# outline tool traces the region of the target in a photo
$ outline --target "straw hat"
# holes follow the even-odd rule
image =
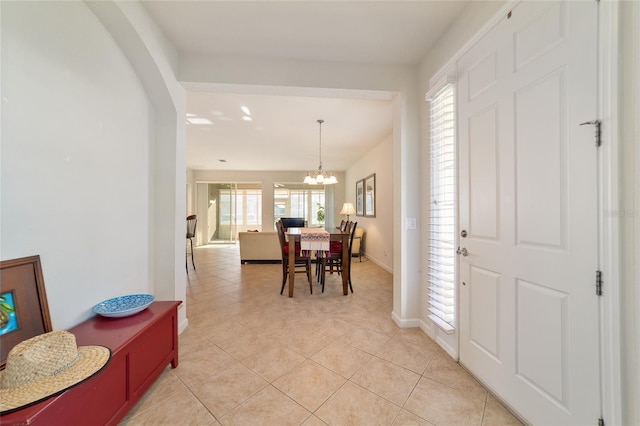
[[[53,331],[26,340],[16,345],[9,353],[4,371],[0,371],[0,410],[2,414],[30,405],[57,394],[89,378],[102,369],[109,361],[111,354],[110,349],[102,346],[77,346],[75,337],[72,333],[65,331]]]

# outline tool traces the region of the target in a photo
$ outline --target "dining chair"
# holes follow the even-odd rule
[[[282,284],[280,293],[282,296],[289,273],[289,255],[292,255],[289,251],[289,246],[285,236],[284,225],[280,219],[276,224],[282,255],[282,271],[283,275],[282,280]],[[294,264],[294,268],[304,267],[304,270],[294,269],[294,273],[298,273],[305,272],[308,280],[311,294],[313,293],[312,288],[311,263],[311,258],[308,256],[303,256],[301,250],[301,246],[299,242],[295,242]]]
[[[187,225],[186,234],[186,238],[190,244],[190,252],[187,248],[186,252],[185,267],[188,274],[188,258],[190,254],[191,256],[192,264],[195,271],[196,268],[194,260],[193,247],[193,238],[195,237],[195,233],[197,222],[197,215],[191,215],[186,218]]]
[[[332,275],[334,268],[339,276],[342,272],[342,242],[338,241],[332,241],[330,244],[330,249],[326,256],[321,259],[320,277],[319,280],[322,286],[322,292],[324,292],[325,277],[327,270]],[[350,221],[346,223],[344,232],[348,232],[350,234],[348,242],[348,253],[349,271],[347,279],[351,293],[353,293],[353,289],[351,281],[351,263],[352,249],[354,237],[357,226],[357,222]]]
[[[353,290],[351,278],[351,273],[352,267],[351,269],[352,252],[354,239],[355,233],[356,235],[357,222],[353,222],[350,236],[349,240],[348,253],[348,260],[349,264],[348,271],[348,282],[351,293],[353,293]]]
[[[342,250],[342,245],[341,241],[330,241],[330,250],[316,259],[316,275],[318,282],[323,283],[325,278],[325,274],[327,270],[333,275],[334,267],[339,274],[337,262],[340,262]],[[341,223],[339,228],[341,232],[345,232],[350,225],[350,223],[343,220]]]
[[[362,262],[363,243],[364,237],[364,228],[358,228],[355,232],[353,241],[352,246],[352,257],[358,257],[359,261]]]
[[[330,268],[330,273],[333,273],[334,260],[336,260],[341,252],[341,242],[337,241],[330,241],[330,248],[333,247],[334,249],[324,253],[320,255],[320,253],[316,253],[315,261],[316,265],[316,270],[315,272],[317,281],[320,283],[324,278],[324,269],[328,267]],[[338,228],[341,232],[346,232],[347,227],[349,222],[342,220]]]

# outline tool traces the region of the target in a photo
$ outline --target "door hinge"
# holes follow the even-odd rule
[[[598,421],[598,426],[605,426],[605,423],[603,418],[599,418]]]
[[[601,121],[599,120],[591,120],[591,121],[580,123],[580,126],[587,125],[594,125],[595,127],[595,143],[596,147],[600,147],[601,145]]]
[[[601,296],[602,294],[602,282],[603,284],[602,277],[602,272],[599,270],[597,270],[596,273],[596,294],[597,296]]]

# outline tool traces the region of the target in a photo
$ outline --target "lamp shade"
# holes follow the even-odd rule
[[[356,212],[354,207],[352,203],[347,203],[344,203],[340,212],[341,215],[348,215],[355,214]]]

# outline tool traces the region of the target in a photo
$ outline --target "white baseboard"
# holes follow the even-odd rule
[[[435,341],[435,335],[432,322],[428,321],[425,321],[421,319],[420,322],[419,326],[421,330],[425,332],[431,339]]]
[[[378,260],[374,258],[363,254],[363,257],[366,257],[367,260],[372,262],[375,263],[375,264],[388,272],[393,274],[393,269],[390,267],[382,263]],[[352,262],[356,262],[353,260],[352,258]]]
[[[401,328],[415,328],[419,327],[420,323],[419,319],[402,319],[394,312],[392,312],[392,318],[395,323]]]
[[[181,334],[188,326],[188,319],[186,318],[178,323],[178,334]]]
[[[446,341],[437,336],[435,340],[442,349],[446,352],[456,361],[458,361],[458,354],[456,348],[451,347]]]
[[[455,360],[458,361],[458,354],[456,348],[452,347],[448,342],[441,338],[441,334],[437,332],[437,327],[430,321],[420,320],[420,324],[419,327],[434,341],[446,352]]]

